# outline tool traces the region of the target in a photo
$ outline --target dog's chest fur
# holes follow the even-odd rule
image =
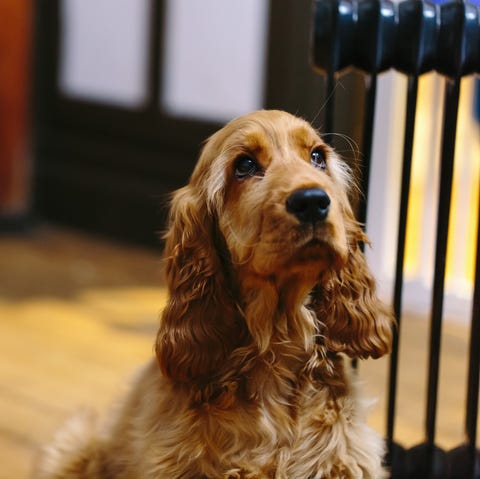
[[[218,469],[230,470],[231,477],[272,478],[290,478],[295,465],[302,463],[305,454],[304,443],[307,436],[320,428],[324,433],[326,428],[331,428],[339,419],[339,410],[344,409],[345,395],[345,382],[343,367],[339,362],[339,369],[333,370],[331,361],[317,360],[314,367],[299,367],[292,367],[292,358],[270,364],[266,363],[253,372],[250,377],[240,379],[240,383],[226,388],[212,403],[203,405],[200,414],[207,426],[203,429],[205,443],[224,444],[217,451],[207,450],[206,455],[212,459],[212,470],[207,473],[207,477],[213,477]],[[218,461],[226,463],[220,469]],[[223,435],[223,441],[219,441],[219,435]],[[311,444],[315,451],[318,445]]]
[[[264,363],[262,367],[214,386],[210,385],[192,395],[190,403],[172,404],[169,392],[170,403],[159,404],[166,422],[155,427],[156,431],[143,442],[145,456],[156,457],[156,461],[148,465],[139,477],[158,479],[166,477],[187,477],[215,479],[264,479],[359,478],[382,477],[380,464],[369,464],[372,455],[368,448],[379,449],[380,440],[363,425],[363,413],[351,394],[341,357],[324,358],[318,357],[292,375],[290,363],[287,368],[283,361]],[[358,444],[352,444],[349,454],[345,454],[345,444],[350,436],[364,437]]]

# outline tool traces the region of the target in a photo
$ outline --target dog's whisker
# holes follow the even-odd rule
[[[312,124],[315,124],[321,112],[325,109],[328,104],[332,99],[336,93],[337,89],[340,88],[346,89],[345,88],[341,81],[336,81],[333,89],[329,94],[322,105],[318,109],[316,114],[311,121]]]
[[[337,137],[345,141],[350,149],[341,151],[337,149],[334,150],[338,153],[345,152],[352,153],[354,159],[361,157],[361,151],[359,146],[353,138],[345,134],[331,132],[322,133],[322,136],[325,135]]]

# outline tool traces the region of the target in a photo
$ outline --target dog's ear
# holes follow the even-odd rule
[[[342,352],[353,358],[378,358],[390,352],[394,322],[390,309],[377,297],[375,280],[368,266],[364,255],[360,247],[361,242],[368,242],[367,238],[357,223],[351,222],[349,235],[350,239],[348,258],[345,265],[337,271],[333,272],[329,278],[316,286],[312,294],[313,298],[312,305],[322,326],[321,330],[326,347],[330,350],[336,352]]]
[[[231,342],[240,340],[239,323],[229,280],[226,276],[228,258],[222,258],[222,246],[214,219],[199,194],[195,194],[195,188],[186,186],[175,193],[172,201],[165,246],[166,278],[169,294],[169,298],[162,315],[156,342],[156,353],[160,367],[164,374],[175,382],[201,382],[208,378],[224,360],[233,347]]]

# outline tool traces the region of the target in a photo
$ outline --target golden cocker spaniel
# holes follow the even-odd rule
[[[353,187],[349,169],[307,122],[281,111],[259,111],[233,120],[209,139],[188,184],[173,195],[165,248],[166,270],[169,298],[161,318],[155,349],[157,358],[145,367],[137,377],[128,397],[117,407],[105,423],[98,423],[86,415],[74,418],[57,436],[38,463],[36,479],[256,479],[385,478],[382,440],[365,424],[366,406],[346,370],[345,358],[377,358],[389,352],[393,323],[389,310],[377,298],[373,279],[359,245],[367,240],[352,212],[347,193]]]

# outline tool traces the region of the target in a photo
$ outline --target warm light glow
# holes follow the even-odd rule
[[[416,128],[413,159],[409,211],[407,223],[407,232],[405,265],[407,276],[427,278],[432,274],[437,212],[441,127],[443,108],[443,80],[434,74],[420,78],[416,121]],[[480,126],[473,115],[474,78],[468,78],[462,81],[457,131],[456,149],[446,268],[447,285],[451,286],[456,293],[468,294],[473,285],[478,215],[478,200],[480,192]]]

